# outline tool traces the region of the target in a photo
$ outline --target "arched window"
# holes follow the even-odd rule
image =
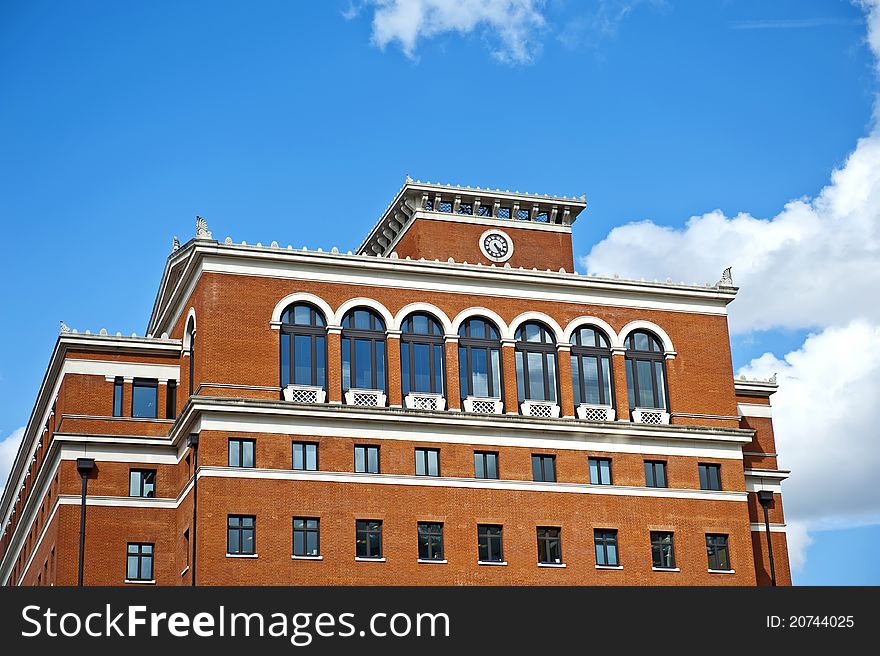
[[[443,331],[438,321],[425,313],[415,313],[407,317],[402,323],[401,346],[402,394],[406,395],[410,393],[428,393],[444,395],[444,376],[445,364]]]
[[[667,409],[667,392],[665,378],[665,358],[661,342],[652,334],[645,331],[635,331],[626,338],[626,376],[630,408],[650,408]]]
[[[502,398],[503,393],[500,337],[498,329],[486,319],[474,317],[465,321],[459,329],[459,357],[460,391],[462,400],[468,397],[493,398]]]
[[[326,324],[322,313],[312,305],[307,303],[297,303],[286,308],[281,317],[280,344],[281,386],[298,385],[324,388],[326,379]]]
[[[596,328],[585,326],[575,331],[572,341],[571,354],[571,361],[574,401],[576,405],[583,404],[613,406],[612,385],[611,352],[607,336]]]
[[[194,370],[195,348],[195,338],[196,334],[195,321],[192,317],[187,325],[187,333],[189,345],[189,373],[188,390],[189,396],[193,396],[194,384]]]
[[[516,332],[516,367],[518,396],[520,401],[527,400],[557,402],[557,347],[552,333],[542,324],[535,322],[528,322],[519,327]]]
[[[358,308],[348,312],[342,320],[342,374],[343,392],[352,389],[360,389],[386,391],[386,370],[385,325],[381,318],[370,309]]]

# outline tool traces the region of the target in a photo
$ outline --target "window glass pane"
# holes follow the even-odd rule
[[[486,325],[483,320],[478,318],[470,319],[470,336],[478,338],[486,338]]]
[[[590,459],[589,464],[590,480],[591,484],[599,484],[600,479],[599,476],[598,462],[594,459]]]
[[[133,407],[132,416],[142,418],[157,418],[157,386],[141,384],[136,382],[133,385]]]
[[[342,377],[343,390],[346,391],[351,388],[351,371],[350,348],[350,339],[345,338],[341,340]]]
[[[605,554],[604,545],[597,540],[595,545],[596,559],[596,565],[607,565]]]
[[[439,452],[435,450],[430,450],[427,452],[428,460],[428,476],[439,476]]]
[[[306,469],[312,471],[317,470],[317,444],[306,444]]]
[[[411,369],[410,364],[410,345],[406,343],[401,343],[400,353],[401,363],[401,373],[402,371],[401,381],[402,395],[406,395],[411,391],[410,386]]]
[[[316,379],[314,384],[323,388],[325,384],[325,373],[326,369],[325,358],[325,338],[322,336],[315,337],[316,353]]]
[[[475,478],[480,478],[478,479],[486,478],[484,465],[485,461],[485,454],[475,453],[474,458]]]
[[[304,305],[298,305],[294,307],[293,316],[294,323],[300,325],[311,325],[311,308]]]
[[[654,395],[653,388],[651,368],[652,362],[644,360],[636,361],[638,384],[638,400],[640,407],[651,408],[657,407]]]
[[[293,544],[294,551],[294,555],[305,555],[305,533],[302,531],[294,531],[294,537],[293,535],[294,545]]]
[[[527,353],[529,384],[529,394],[528,398],[534,400],[545,400],[544,381],[543,353]]]
[[[599,461],[600,471],[600,481],[602,484],[609,485],[611,484],[611,464],[610,460],[605,459]]]
[[[114,397],[113,416],[118,417],[123,415],[123,381],[116,381],[114,384]]]
[[[636,407],[636,401],[634,389],[634,385],[632,365],[632,361],[628,359],[625,361],[626,369],[626,376],[628,397],[629,407],[632,408]]]
[[[665,475],[666,467],[664,463],[657,463],[655,466],[655,483],[657,487],[666,487],[666,477]]]
[[[354,328],[357,329],[368,330],[372,328],[370,320],[371,314],[365,310],[355,310],[353,314],[354,320]]]
[[[657,403],[657,407],[665,409],[666,408],[665,387],[663,371],[663,362],[655,362],[654,365],[656,378],[658,399],[656,399]]]
[[[379,473],[379,447],[368,447],[368,471],[371,473]]]
[[[144,497],[151,498],[155,497],[155,471],[142,472],[142,481],[143,479],[142,488]]]
[[[544,458],[543,457],[544,472],[543,476],[544,476],[543,480],[550,482],[556,482],[555,462],[555,458],[549,456]]]
[[[138,577],[138,557],[130,555],[127,558],[127,570],[126,575],[127,579],[132,580],[136,580]]]
[[[382,341],[375,342],[376,360],[376,388],[385,392],[385,382],[386,378],[385,369],[385,343]]]
[[[141,578],[144,580],[152,580],[152,568],[153,560],[152,556],[147,556],[141,558]]]
[[[606,357],[601,358],[603,391],[603,395],[601,403],[609,405],[612,405],[611,382],[610,359]]]
[[[433,345],[434,365],[434,378],[432,392],[442,394],[444,390],[444,376],[445,372],[444,361],[444,347],[440,345]]]
[[[644,351],[649,350],[649,339],[646,333],[635,333],[633,337],[634,337],[634,341],[635,349]]]
[[[584,373],[584,397],[586,403],[595,404],[600,404],[599,385],[598,360],[594,357],[583,357]]]
[[[365,451],[364,447],[355,447],[355,472],[366,472]]]
[[[241,462],[240,451],[240,442],[237,440],[230,440],[228,444],[229,453],[228,454],[228,465],[231,467],[239,467]]]
[[[525,400],[524,383],[524,368],[523,366],[525,354],[519,351],[515,353],[516,367],[516,374],[518,398],[521,401]]]
[[[472,378],[473,391],[474,396],[485,397],[489,397],[487,349],[479,348],[471,348]]]
[[[416,315],[412,317],[412,332],[419,334],[429,334],[429,322],[427,316],[423,315]]]
[[[491,453],[486,455],[486,478],[493,479],[498,479],[497,454]]]
[[[130,490],[129,495],[135,497],[140,496],[141,490],[141,473],[137,471],[132,471],[130,474]]]
[[[306,555],[313,556],[319,555],[318,542],[318,535],[317,531],[309,531],[307,534],[307,542]]]
[[[607,551],[607,564],[609,565],[618,566],[618,558],[616,542],[613,542],[609,540],[606,545]]]
[[[239,536],[239,529],[231,528],[228,531],[228,544],[229,552],[234,554],[240,552]]]
[[[497,397],[501,397],[501,376],[500,353],[500,349],[494,349],[490,350],[492,378],[492,387],[490,390],[491,395]]]
[[[555,402],[557,399],[556,372],[556,353],[546,353],[546,367],[549,390],[549,398],[545,399]]]
[[[415,387],[414,391],[419,392],[430,392],[431,379],[430,374],[430,344],[412,344],[413,350],[413,371]]]
[[[242,529],[242,552],[248,554],[254,553],[254,530],[249,528],[250,529]]]
[[[254,450],[255,444],[252,440],[242,441],[242,467],[254,467]]]
[[[296,384],[305,385],[312,385],[312,359],[311,354],[312,340],[311,336],[303,335],[294,335],[294,349],[295,347],[294,360],[295,364],[294,379]]]
[[[304,460],[303,445],[299,443],[295,443],[293,446],[293,469],[298,470],[304,469],[305,465]]]
[[[522,330],[523,330],[525,341],[532,342],[541,342],[541,328],[537,324],[529,323],[524,326]]]
[[[418,449],[415,451],[416,467],[416,475],[425,475],[426,471],[426,455],[424,450]]]
[[[572,381],[574,401],[576,405],[585,402],[581,392],[580,381],[580,362],[581,358],[572,354],[570,357],[572,373]]]
[[[372,362],[372,356],[371,341],[363,339],[354,340],[355,346],[355,358],[354,387],[364,389],[373,389]]]
[[[541,481],[543,478],[543,473],[542,464],[540,456],[532,456],[532,466],[533,480],[537,481]]]

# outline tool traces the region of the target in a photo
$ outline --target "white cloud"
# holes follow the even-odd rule
[[[4,489],[7,479],[25,430],[25,426],[16,429],[0,442],[0,492]]]
[[[465,35],[478,31],[488,38],[493,57],[505,63],[529,63],[540,48],[540,36],[546,23],[543,13],[544,0],[365,0],[360,4],[351,6],[343,15],[348,19],[354,18],[365,5],[373,5],[372,42],[381,49],[396,42],[407,57],[415,60],[418,41],[451,32]]]
[[[777,371],[781,388],[773,397],[775,433],[783,467],[792,469],[791,478],[783,484],[792,566],[802,567],[813,531],[880,523],[880,500],[874,481],[880,458],[876,442],[876,407],[880,394],[880,303],[876,303],[880,281],[880,128],[876,115],[873,127],[815,198],[794,199],[771,219],[757,219],[746,212],[730,218],[718,210],[690,218],[683,228],[675,229],[644,221],[615,228],[580,261],[592,273],[705,282],[718,280],[722,268],[732,264],[735,282],[742,288],[731,308],[731,331],[747,335],[754,330],[778,328],[815,329],[801,347],[780,359],[768,352],[738,372],[765,378]],[[869,43],[880,71],[880,0],[863,0],[859,5],[866,11]]]

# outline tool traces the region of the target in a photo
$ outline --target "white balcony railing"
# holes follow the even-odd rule
[[[662,425],[670,423],[670,417],[669,413],[662,409],[650,408],[634,408],[632,411],[633,422],[652,425]]]
[[[521,413],[526,416],[548,418],[558,418],[560,415],[560,409],[559,405],[551,401],[546,401],[528,400],[521,403]]]
[[[387,398],[385,393],[379,390],[361,389],[352,388],[345,392],[345,398],[346,404],[351,405],[373,407],[385,407]]]
[[[326,398],[326,393],[324,389],[319,387],[300,385],[289,385],[283,388],[284,399],[289,402],[309,404],[324,403]]]
[[[445,409],[446,404],[446,400],[441,394],[427,393],[409,393],[404,397],[405,407],[409,409],[436,411],[441,411]]]
[[[615,409],[610,406],[587,404],[581,404],[576,407],[577,416],[581,419],[592,421],[614,421],[615,415]]]
[[[490,397],[482,397],[468,396],[462,401],[464,411],[470,413],[497,414],[502,414],[504,409],[504,404],[500,398]]]

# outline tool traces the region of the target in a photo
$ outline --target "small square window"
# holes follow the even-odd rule
[[[654,568],[665,569],[675,569],[675,562],[673,533],[669,532],[650,532],[652,559],[652,564]]]
[[[421,476],[440,476],[439,453],[439,449],[415,449],[416,475]]]
[[[149,543],[128,543],[127,548],[126,580],[133,581],[153,581],[154,544]]]
[[[727,571],[731,570],[728,545],[728,536],[720,534],[706,534],[706,542],[708,561],[708,567],[710,570]]]
[[[667,487],[666,468],[666,463],[661,461],[644,461],[645,478],[647,487],[662,488]]]
[[[146,470],[132,469],[130,472],[130,488],[129,495],[132,497],[151,498],[155,498],[155,488],[156,470]]]
[[[532,464],[533,480],[541,482],[556,482],[555,455],[532,455]]]
[[[561,529],[558,527],[537,527],[538,562],[545,564],[562,564],[561,551]]]
[[[251,468],[255,466],[255,440],[251,439],[230,438],[228,444],[228,466],[233,467]]]
[[[480,479],[499,479],[498,468],[498,454],[495,452],[474,452],[474,462],[475,478]]]
[[[617,530],[597,529],[594,532],[594,536],[596,556],[596,564],[600,566],[619,566],[619,561],[617,535]]]
[[[228,515],[228,532],[227,553],[234,555],[251,555],[255,554],[255,516],[235,515]]]
[[[356,445],[354,450],[355,472],[360,473],[371,473],[376,474],[380,473],[379,446]]]
[[[356,520],[356,556],[359,558],[365,558],[378,559],[382,558],[382,520]]]
[[[503,562],[503,530],[502,526],[496,525],[478,525],[478,558],[480,562]]]
[[[320,555],[319,542],[319,518],[293,518],[293,555],[303,557],[316,557]]]
[[[294,442],[292,445],[292,466],[293,470],[318,471],[318,446],[316,443]]]
[[[590,483],[594,485],[612,485],[611,466],[611,460],[606,458],[589,458]]]
[[[141,379],[134,379],[132,387],[132,417],[137,418],[157,418],[157,406],[158,384],[157,380]]]
[[[443,523],[422,523],[421,521],[418,525],[418,538],[419,560],[443,560]]]
[[[700,488],[703,490],[722,490],[720,472],[720,465],[716,464],[707,464],[701,463],[698,465],[700,481]]]

